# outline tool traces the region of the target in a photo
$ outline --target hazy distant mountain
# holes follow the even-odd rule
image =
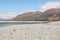
[[[5,19],[0,18],[0,21],[3,21]]]
[[[34,21],[47,20],[55,20],[53,21],[58,20],[60,20],[60,9],[54,8],[56,9],[49,9],[44,12],[38,12],[40,11],[33,12],[29,12],[21,14],[14,18],[13,21]]]
[[[11,21],[13,19],[4,19],[0,18],[0,21]]]

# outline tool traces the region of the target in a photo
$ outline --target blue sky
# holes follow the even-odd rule
[[[0,0],[0,12],[14,12],[18,13],[22,11],[33,10],[40,10],[40,7],[39,9],[38,4],[43,4],[47,2],[54,1],[58,1],[56,0]]]
[[[27,11],[32,10],[41,10],[41,7],[39,6],[46,4],[44,3],[53,2],[59,2],[59,0],[0,0],[0,14],[3,14],[1,15],[6,14],[9,12],[11,13],[14,12],[16,14],[21,14],[19,13]]]

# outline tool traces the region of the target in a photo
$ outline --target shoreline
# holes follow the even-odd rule
[[[54,25],[42,24],[27,24],[25,25],[14,25],[10,26],[0,27],[0,40],[59,40],[60,38],[60,26],[58,25]]]

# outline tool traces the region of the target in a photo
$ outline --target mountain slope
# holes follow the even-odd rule
[[[42,17],[47,19],[45,20],[60,20],[60,9],[49,9],[45,11],[45,13],[44,11],[42,15],[45,17]]]
[[[55,8],[53,9],[49,9],[44,12],[38,12],[40,11],[33,12],[29,12],[21,14],[14,18],[13,21],[39,21],[44,20],[45,21],[49,20],[54,21],[59,21],[60,19],[60,9]]]
[[[12,20],[17,21],[32,21],[39,20],[38,18],[37,20],[39,14],[40,16],[41,12],[37,11],[35,12],[30,12],[24,13],[20,15],[19,15]]]

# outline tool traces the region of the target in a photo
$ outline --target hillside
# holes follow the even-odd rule
[[[19,15],[12,20],[17,21],[32,21],[39,20],[38,17],[39,19],[38,15],[41,15],[41,12],[37,11],[35,12],[30,12],[24,13]]]
[[[47,21],[47,20],[54,21],[59,21],[60,19],[60,9],[55,8],[53,9],[49,9],[44,12],[37,11],[35,12],[29,12],[21,14],[14,18],[13,21],[42,21],[40,20]]]

